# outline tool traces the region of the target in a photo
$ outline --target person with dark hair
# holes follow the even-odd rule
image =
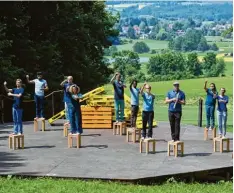
[[[45,99],[44,92],[49,90],[48,86],[47,81],[42,78],[43,77],[41,72],[37,72],[37,79],[31,80],[29,80],[29,75],[26,75],[27,81],[30,84],[35,84],[35,93],[34,97],[36,106],[36,119],[40,118],[44,118],[44,101]]]
[[[179,89],[179,82],[175,82],[173,83],[174,89],[168,92],[166,98],[165,103],[169,104],[168,111],[168,115],[170,123],[172,140],[175,141],[179,141],[180,139],[180,125],[182,114],[182,105],[184,105],[186,104],[185,97],[185,93]]]
[[[220,91],[220,95],[217,96],[218,105],[217,108],[217,117],[218,123],[219,135],[220,139],[221,137],[225,138],[226,136],[226,132],[227,116],[227,104],[229,99],[228,96],[225,95],[226,90],[225,88],[221,88]]]
[[[135,80],[133,80],[130,85],[131,102],[131,127],[136,127],[137,116],[139,109],[139,98],[140,90],[141,89],[137,88],[137,81]]]
[[[116,122],[123,122],[124,120],[124,110],[125,106],[124,101],[124,88],[126,88],[125,84],[121,81],[121,74],[117,72],[113,77],[111,80],[111,84],[112,83],[114,88],[115,110],[116,118]]]
[[[215,118],[214,113],[215,111],[216,99],[218,95],[215,84],[213,83],[210,84],[210,88],[207,88],[207,81],[205,81],[204,88],[207,94],[205,105],[206,109],[206,118],[207,120],[206,129],[213,130],[215,126]]]
[[[16,82],[16,88],[10,89],[7,88],[7,82],[4,82],[4,86],[6,91],[8,94],[8,96],[13,96],[14,98],[14,100],[12,108],[12,113],[14,125],[14,132],[11,134],[15,135],[19,135],[23,134],[23,130],[22,117],[23,111],[22,106],[24,90],[22,87],[22,81],[21,79],[17,79]]]
[[[143,103],[142,120],[142,139],[145,139],[146,137],[146,132],[147,122],[148,124],[148,132],[147,136],[148,138],[152,138],[153,132],[153,128],[154,110],[154,106],[155,94],[154,96],[151,92],[151,87],[149,84],[145,83],[144,84],[142,88],[141,88],[140,92],[143,98]],[[145,92],[142,91],[145,89]]]

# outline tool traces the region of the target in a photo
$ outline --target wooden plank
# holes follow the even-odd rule
[[[96,124],[107,123],[112,123],[112,120],[82,120],[82,123],[92,124]]]
[[[87,119],[104,119],[102,120],[108,119],[106,120],[112,119],[112,116],[88,116],[82,115],[82,120]]]
[[[104,115],[111,116],[112,114],[112,112],[82,112],[82,115]]]
[[[82,124],[82,127],[85,128],[112,128],[112,124]]]
[[[81,107],[81,110],[84,111],[111,111],[111,107]]]

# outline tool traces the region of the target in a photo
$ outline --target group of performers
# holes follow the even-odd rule
[[[137,80],[133,80],[130,85],[131,101],[131,127],[136,127],[137,116],[139,109],[139,96],[141,95],[143,100],[142,119],[142,139],[148,138],[152,138],[153,134],[154,105],[155,95],[151,93],[151,86],[145,82],[142,88],[137,88]],[[82,114],[79,100],[82,96],[80,93],[80,89],[77,85],[73,83],[73,76],[68,76],[60,85],[64,91],[64,95],[65,113],[67,122],[70,126],[70,134],[83,134],[82,123]],[[204,87],[207,94],[206,101],[206,113],[207,123],[206,128],[211,130],[215,128],[215,118],[214,116],[216,101],[218,102],[217,111],[219,133],[220,137],[225,137],[226,133],[227,111],[228,96],[225,95],[225,88],[221,88],[219,96],[215,84],[211,83],[208,89],[206,80]],[[185,94],[180,88],[179,82],[174,82],[173,85],[174,88],[168,92],[165,99],[165,103],[168,104],[168,114],[171,131],[171,136],[173,141],[180,141],[180,126],[182,114],[182,105],[186,105]],[[5,89],[9,96],[15,97],[12,108],[12,113],[14,125],[14,135],[21,134],[23,133],[22,115],[23,113],[22,105],[24,92],[24,88],[22,88],[22,79],[16,79],[16,88],[10,89],[7,88],[7,82],[4,82]],[[29,80],[29,76],[26,74],[27,83],[31,84],[35,84],[35,94],[34,96],[36,108],[36,118],[34,119],[44,118],[44,111],[45,91],[48,91],[48,86],[47,81],[43,79],[42,72],[37,72],[37,79]],[[116,120],[118,122],[124,122],[124,89],[126,86],[121,80],[121,74],[116,72],[111,81],[114,88],[114,96]],[[147,122],[148,124],[148,133],[146,132]]]

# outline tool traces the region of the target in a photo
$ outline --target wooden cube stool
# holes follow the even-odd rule
[[[181,148],[181,156],[183,156],[184,152],[184,142],[180,141],[174,141],[176,142],[172,141],[169,141],[168,144],[168,156],[170,156],[170,150],[171,152],[170,146],[173,146],[173,152],[175,157],[179,157],[178,156],[179,145]]]
[[[41,121],[42,125],[41,123],[43,133],[45,130],[45,118],[40,118],[38,119],[34,118],[34,132],[38,131],[38,121]]]
[[[152,150],[153,148],[152,152],[155,153],[156,151],[155,152],[156,146],[156,139],[151,138],[147,139],[141,139],[140,142],[140,153],[142,153],[143,142],[144,143],[146,144],[146,154],[150,153],[149,152],[149,145],[151,142],[152,146]]]
[[[63,132],[63,136],[66,137],[68,136],[68,131],[70,124],[68,123],[64,123]]]
[[[229,152],[230,148],[230,139],[228,138],[224,138],[216,137],[215,139],[214,137],[213,144],[214,152],[218,152],[216,151],[216,147],[217,143],[215,142],[219,142],[220,146],[220,152],[221,154],[224,150],[223,145],[224,142],[226,142],[226,151]]]
[[[23,134],[19,135],[15,135],[11,134],[13,135],[9,135],[9,148],[15,150],[16,148],[20,149],[24,149],[24,136]]]
[[[122,135],[126,134],[126,122],[114,122],[113,125],[113,135]]]
[[[136,128],[127,128],[127,139],[126,137],[127,142],[131,142],[130,141],[129,139],[131,134],[132,137],[132,142],[135,143],[137,142],[135,141],[140,141],[141,134],[141,130]]]
[[[81,147],[81,135],[79,134],[68,134],[68,148],[72,148],[73,146],[73,138],[76,142],[76,147],[79,148]]]
[[[209,131],[208,128],[205,127],[204,130],[204,140],[208,140],[208,135]],[[212,131],[212,138],[213,140],[216,136],[216,128],[213,128]]]

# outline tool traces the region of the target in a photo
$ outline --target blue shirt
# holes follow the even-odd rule
[[[224,95],[225,96],[218,95],[220,96],[217,96],[218,103],[217,110],[221,112],[223,112],[221,111],[227,112],[227,104],[229,99],[228,96]],[[227,102],[219,102],[219,100],[224,100]]]
[[[180,90],[177,92],[174,90],[172,90],[168,92],[167,95],[168,99],[178,98],[178,100],[185,100],[185,96],[184,92]],[[182,105],[179,103],[178,102],[175,106],[175,102],[173,101],[169,103],[169,108],[167,109],[171,112],[181,112],[182,110]]]
[[[35,79],[33,80],[35,84],[35,94],[38,96],[44,96],[44,90],[41,89],[44,89],[46,86],[47,88],[47,84],[46,80],[42,79],[38,80],[40,79]]]
[[[140,89],[138,88],[130,87],[131,101],[131,105],[134,105],[139,106],[139,97]]]
[[[207,95],[205,105],[214,106],[215,106],[216,102],[216,99],[217,97],[214,97],[214,95],[212,91],[210,91],[212,90],[208,88],[207,91]],[[217,91],[216,93],[216,96],[218,95]]]
[[[124,87],[122,83],[123,82],[120,82],[116,80],[113,82],[114,92],[114,96],[115,100],[124,100]]]
[[[154,102],[155,96],[151,94],[149,94],[145,92],[143,94],[142,92],[143,102],[143,111],[154,111]]]
[[[69,103],[67,102],[71,102],[71,97],[69,93],[68,91],[67,93],[67,88],[73,84],[74,83],[69,84],[71,83],[65,83],[63,87],[64,93],[64,100],[63,98],[64,102]]]
[[[13,88],[12,90],[13,94],[22,94],[22,96],[20,97],[16,97],[14,96],[13,108],[16,108],[21,109],[22,107],[23,97],[24,89],[22,88]]]

